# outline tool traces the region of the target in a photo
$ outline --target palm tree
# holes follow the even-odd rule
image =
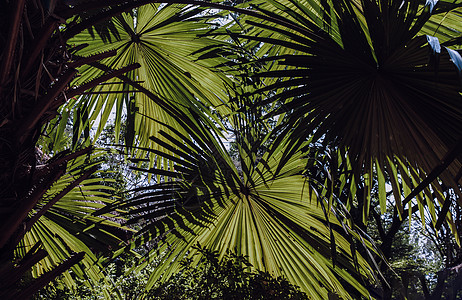
[[[161,137],[152,137],[153,141],[170,148],[173,155],[153,149],[148,151],[158,159],[162,157],[174,162],[174,166],[168,170],[154,167],[143,171],[160,176],[160,182],[136,190],[136,196],[115,206],[128,211],[125,216],[130,217],[129,224],[144,220],[145,226],[138,234],[140,239],[146,239],[149,234],[154,237],[157,244],[147,257],[162,258],[162,262],[151,276],[147,289],[151,288],[157,280],[165,280],[179,269],[184,258],[193,257],[196,264],[200,258],[192,247],[197,244],[214,251],[222,258],[230,249],[247,256],[254,267],[287,278],[314,299],[325,299],[330,295],[337,295],[345,299],[369,295],[367,288],[368,282],[373,280],[373,273],[367,261],[351,243],[353,239],[360,243],[360,236],[353,227],[347,225],[345,211],[330,208],[327,199],[302,175],[306,162],[301,151],[291,157],[281,170],[277,171],[282,154],[291,144],[284,141],[276,146],[267,140],[270,123],[258,124],[258,113],[249,110],[245,112],[239,108],[249,107],[249,103],[241,102],[242,107],[235,103],[228,102],[234,112],[229,121],[236,139],[237,152],[234,158],[230,156],[224,147],[203,123],[192,126],[186,122],[189,117],[185,115],[178,119],[188,135],[181,133],[168,124],[163,124],[170,132],[160,131]],[[265,149],[274,147],[278,155],[271,156]],[[367,251],[375,251],[369,241],[363,241],[368,247]],[[140,269],[150,260],[143,257]]]
[[[56,116],[58,107],[68,101],[73,104],[80,94],[88,95],[87,102],[95,104],[92,95],[112,93],[100,88],[109,86],[103,83],[117,77],[120,82],[111,82],[112,87],[119,85],[122,96],[132,92],[144,92],[146,96],[134,104],[145,107],[140,112],[151,114],[152,104],[161,106],[168,111],[168,103],[148,89],[153,83],[148,81],[144,88],[138,80],[122,75],[141,66],[132,59],[126,60],[127,64],[113,63],[106,65],[104,59],[114,55],[118,61],[117,50],[111,50],[91,55],[83,50],[87,45],[77,38],[70,41],[77,34],[87,29],[101,39],[109,39],[115,32],[117,41],[127,37],[116,30],[124,28],[137,49],[142,49],[147,36],[147,42],[152,43],[152,35],[159,35],[161,39],[153,40],[159,44],[165,34],[172,36],[172,29],[180,38],[189,32],[180,26],[169,28],[170,24],[190,18],[200,12],[176,7],[160,10],[159,4],[138,9],[158,12],[157,19],[160,23],[154,24],[147,19],[143,20],[119,14],[151,1],[114,1],[102,4],[98,1],[56,1],[40,2],[24,1],[2,3],[2,66],[0,72],[0,108],[2,115],[0,134],[0,165],[3,171],[0,177],[1,193],[2,235],[0,241],[0,259],[5,265],[0,274],[4,281],[2,287],[2,297],[7,298],[27,297],[51,280],[71,267],[74,273],[97,281],[101,279],[98,263],[93,251],[116,247],[122,241],[109,227],[120,227],[120,222],[112,222],[107,219],[119,219],[116,215],[110,214],[98,217],[90,217],[91,212],[113,201],[112,195],[99,191],[102,187],[96,184],[100,179],[89,179],[96,170],[91,163],[96,157],[88,158],[91,148],[73,147],[74,152],[56,153],[57,149],[51,149],[52,158],[43,160],[38,142],[43,126]],[[190,45],[177,53],[175,59],[158,61],[158,72],[164,88],[170,88],[179,102],[193,101],[201,109],[206,107],[194,99],[193,93],[208,106],[221,94],[212,94],[207,87],[198,87],[197,78],[213,78],[213,73],[207,73],[206,65],[197,64],[182,57],[197,46],[193,38],[187,37]],[[72,107],[62,112],[73,116],[88,129],[85,117],[88,113],[83,107],[76,110]],[[33,275],[39,278],[22,291],[18,290],[18,284],[33,265]],[[62,136],[67,122],[53,122],[57,129],[45,129],[57,139]],[[154,66],[152,56],[163,52],[164,56],[172,56],[167,47],[159,47],[148,55],[147,64]],[[139,79],[145,79],[156,72],[144,69],[139,73],[132,73]],[[132,126],[147,129],[145,136],[154,130],[140,126],[140,120],[131,115]],[[183,22],[199,32],[205,25]],[[119,99],[119,113],[124,100],[130,105],[127,97]],[[72,277],[66,273],[65,282],[72,284]],[[108,114],[103,113],[102,122],[106,121]],[[52,269],[68,257],[69,259],[53,270]],[[115,97],[109,97],[109,103],[114,103]],[[129,134],[133,137],[135,132],[132,128]],[[160,116],[166,112],[154,111]],[[73,138],[78,141],[79,137],[76,133]],[[108,103],[106,112],[111,111]]]
[[[23,0],[3,4],[2,65],[0,72],[0,138],[2,205],[11,218],[2,218],[3,242],[0,246],[3,260],[11,262],[11,252],[24,234],[17,230],[23,221],[39,219],[27,214],[41,206],[58,228],[66,228],[68,240],[56,247],[49,244],[47,252],[67,248],[51,260],[55,264],[63,259],[70,243],[91,255],[72,234],[101,219],[88,217],[89,208],[78,214],[78,205],[62,215],[77,213],[78,225],[70,225],[51,211],[44,193],[72,177],[69,164],[80,152],[48,161],[43,168],[38,168],[34,151],[42,126],[55,116],[58,107],[68,99],[84,94],[62,111],[62,122],[53,136],[59,137],[66,124],[66,113],[74,117],[76,146],[81,133],[99,120],[100,132],[115,106],[117,133],[125,107],[128,119],[127,146],[137,145],[136,158],[143,159],[147,152],[150,166],[147,171],[155,175],[157,182],[148,193],[119,204],[119,208],[130,209],[131,223],[146,218],[148,223],[139,238],[156,239],[166,258],[152,278],[151,285],[164,271],[175,272],[181,259],[197,241],[222,252],[235,246],[239,253],[248,254],[254,266],[283,274],[313,296],[322,299],[334,293],[345,298],[369,294],[365,286],[373,274],[363,255],[374,247],[362,238],[355,224],[367,223],[373,182],[377,182],[382,210],[386,201],[385,186],[388,181],[392,186],[399,215],[429,206],[436,227],[445,220],[454,225],[449,211],[450,201],[441,197],[441,182],[457,190],[459,177],[460,85],[455,71],[460,68],[460,56],[453,50],[441,46],[458,44],[455,17],[460,5],[459,1],[295,1],[248,2],[253,8],[228,7],[240,17],[236,25],[214,26],[204,10],[191,7],[153,4],[141,6],[154,1],[56,1],[42,2]],[[328,185],[338,181],[315,182],[315,177],[302,177],[306,165],[303,151],[318,143],[340,152],[340,190],[349,188],[348,197],[339,202]],[[254,78],[261,78],[263,85],[240,94],[231,84],[232,66],[241,62],[224,49],[234,49],[224,35],[245,46],[235,50],[256,59]],[[235,164],[220,142],[220,126],[233,129],[238,149]],[[363,183],[362,216],[350,218],[343,205],[350,206],[358,200],[356,183]],[[35,246],[30,249],[35,258],[24,263],[24,268],[45,254]],[[232,97],[256,97],[243,103],[228,101],[227,87]],[[228,30],[217,30],[215,39],[197,37],[216,27]],[[260,120],[280,115],[277,128]],[[78,179],[61,190],[67,192],[81,184]],[[354,248],[355,241],[363,241],[366,251]],[[222,75],[209,69],[216,65],[228,73]],[[82,181],[92,172],[82,165]],[[418,36],[419,32],[438,36],[444,44],[429,36]],[[83,257],[79,256],[60,269],[59,273]],[[274,111],[254,113],[269,106],[274,106]],[[251,126],[258,123],[267,128],[257,130]],[[42,285],[55,274],[43,277]],[[198,5],[202,1],[180,1]],[[206,2],[220,9],[226,6]],[[436,202],[430,193],[439,195]]]
[[[90,248],[96,249],[102,240],[116,247],[121,241],[119,237],[107,231],[108,227],[120,227],[120,223],[107,221],[111,215],[96,218],[88,215],[94,210],[113,200],[111,195],[101,190],[101,186],[95,184],[99,179],[90,178],[97,169],[86,159],[92,148],[82,148],[72,153],[68,151],[57,154],[52,158],[46,157],[36,145],[40,135],[42,126],[55,117],[57,108],[67,100],[104,81],[127,72],[140,66],[136,64],[105,72],[90,82],[69,87],[77,72],[76,67],[97,61],[115,53],[107,52],[91,57],[80,58],[73,55],[81,46],[69,47],[61,34],[63,17],[70,6],[62,2],[53,1],[43,2],[22,0],[2,2],[1,7],[2,28],[1,35],[0,106],[1,116],[0,135],[1,139],[0,148],[0,197],[1,213],[0,259],[2,266],[0,273],[2,280],[1,297],[7,299],[27,298],[54,278],[72,267],[74,274],[84,275],[97,280],[101,279],[97,260]],[[28,287],[20,290],[18,284],[26,278],[32,266],[34,275],[38,278],[29,283]],[[65,27],[68,31],[83,24],[78,22]],[[89,21],[83,28],[90,27],[96,23]],[[66,281],[70,283],[71,277],[66,275]],[[75,265],[82,260],[81,268]]]
[[[171,183],[163,182],[154,186],[146,198],[138,197],[132,204],[149,203],[153,205],[133,211],[144,214],[133,220],[153,218],[152,228],[161,238],[172,229],[168,242],[160,250],[174,249],[172,253],[180,258],[196,239],[187,240],[186,246],[178,247],[185,235],[197,234],[197,239],[209,243],[214,247],[234,233],[224,225],[215,231],[199,230],[200,224],[207,223],[202,216],[203,209],[220,225],[220,215],[217,211],[221,205],[232,210],[235,206],[226,203],[246,203],[244,196],[253,191],[259,196],[256,175],[264,184],[275,183],[300,150],[310,141],[331,149],[337,154],[333,166],[339,175],[339,181],[329,179],[317,186],[322,196],[327,196],[327,207],[336,207],[335,196],[343,200],[338,203],[361,208],[360,214],[351,212],[356,224],[365,227],[369,218],[372,192],[377,189],[381,211],[385,211],[387,200],[386,184],[391,185],[399,220],[419,210],[423,219],[427,208],[433,219],[433,226],[437,227],[446,221],[454,230],[455,224],[449,210],[452,200],[444,195],[447,184],[459,195],[460,165],[459,161],[460,85],[457,73],[460,69],[460,54],[443,46],[456,44],[458,32],[447,28],[458,28],[458,24],[449,21],[445,27],[438,23],[447,15],[450,20],[458,11],[460,3],[447,1],[433,2],[381,1],[274,1],[268,2],[250,1],[254,10],[229,8],[242,14],[237,26],[222,26],[227,30],[214,35],[229,35],[237,42],[247,41],[248,53],[257,57],[254,78],[261,78],[265,86],[249,93],[254,96],[265,95],[264,100],[241,107],[230,108],[232,116],[276,103],[275,108],[262,119],[280,115],[280,125],[273,130],[278,135],[259,169],[257,162],[259,148],[248,135],[239,142],[242,173],[223,156],[224,151],[211,146],[206,133],[198,137],[192,132],[177,134],[175,138],[163,133],[163,142],[157,137],[151,138],[160,144],[167,142],[174,145],[169,156],[156,150],[152,152],[155,157],[163,156],[174,162],[169,171],[153,168],[148,172],[177,179]],[[218,165],[233,179],[223,175],[210,176],[217,168],[201,170],[199,165],[210,166],[215,159],[223,163]],[[166,270],[176,270],[175,264],[161,266],[154,279]],[[194,143],[185,148],[181,146],[190,137],[201,146],[194,148]],[[250,223],[243,219],[233,223],[238,227]],[[227,189],[235,192],[237,199],[226,195]],[[219,156],[209,157],[200,156],[210,151]],[[435,24],[439,24],[432,36],[421,35],[435,29]],[[264,267],[257,258],[251,258],[256,266]],[[232,124],[237,131],[246,129],[237,126],[241,121]],[[268,163],[273,158],[279,161],[279,166]],[[198,223],[198,227],[182,225],[188,222]],[[164,211],[172,215],[158,220]],[[185,127],[202,132],[188,123]],[[212,56],[218,47],[210,47]],[[265,179],[265,171],[272,175]],[[188,200],[196,204],[189,207]],[[307,290],[315,295],[313,288]]]
[[[383,233],[384,242],[381,247],[386,255],[390,254],[391,238],[405,218],[419,211],[423,223],[429,214],[432,219],[431,225],[438,229],[446,221],[458,240],[457,222],[451,214],[450,205],[460,197],[460,128],[460,81],[461,59],[459,53],[446,47],[459,43],[460,25],[452,19],[460,10],[460,2],[432,1],[309,1],[302,3],[298,1],[275,1],[266,3],[250,2],[255,11],[243,15],[237,28],[232,35],[235,40],[248,40],[247,45],[257,53],[256,63],[268,66],[257,70],[253,77],[263,79],[266,86],[256,91],[260,95],[268,91],[268,98],[256,105],[275,103],[276,109],[267,116],[280,115],[283,121],[277,131],[280,142],[290,134],[293,144],[303,143],[308,138],[318,141],[326,155],[329,170],[321,183],[327,195],[340,198],[348,207],[356,224],[365,231],[371,210],[372,196],[377,195],[382,213],[389,202],[396,206],[394,227]],[[392,187],[393,200],[387,195],[387,184]],[[385,298],[392,295],[383,283]],[[295,151],[288,149],[285,155],[290,158]],[[242,24],[248,24],[241,33]],[[442,23],[447,16],[448,24]]]
[[[98,217],[94,217],[90,214],[114,201],[113,195],[114,191],[108,186],[102,186],[104,180],[95,173],[100,163],[96,158],[103,156],[104,152],[96,154],[77,157],[71,160],[67,166],[66,170],[41,197],[40,201],[33,207],[22,224],[23,230],[16,232],[9,244],[15,247],[9,253],[3,249],[2,268],[0,274],[2,278],[2,283],[0,295],[5,299],[20,299],[29,297],[56,277],[63,273],[62,280],[67,286],[75,286],[75,278],[66,270],[71,269],[71,273],[79,278],[88,280],[95,283],[106,280],[102,272],[101,263],[97,255],[101,253],[108,253],[111,248],[116,249],[126,240],[125,236],[131,229],[120,227],[123,220],[118,215],[108,214]],[[29,279],[28,273],[35,279]],[[89,162],[90,156],[93,162]]]
[[[248,2],[255,10],[241,16],[240,25],[247,24],[243,31],[237,26],[232,34],[233,38],[244,40],[257,54],[256,62],[267,66],[254,72],[253,77],[262,79],[265,84],[256,94],[267,93],[268,97],[258,105],[277,103],[276,109],[267,116],[281,115],[286,119],[277,130],[280,141],[289,133],[294,144],[303,143],[309,136],[341,152],[346,158],[341,166],[346,174],[351,174],[348,183],[365,181],[365,204],[369,203],[373,178],[378,178],[381,200],[381,209],[385,209],[385,181],[390,182],[400,217],[411,205],[412,199],[417,196],[421,210],[426,206],[424,189],[432,182],[432,191],[442,191],[440,183],[453,188],[459,196],[460,165],[459,159],[461,106],[460,97],[461,85],[458,77],[462,60],[458,52],[445,46],[457,43],[461,26],[453,20],[461,4],[457,1],[372,1],[296,1]],[[447,215],[449,204],[441,199],[437,203],[443,212],[438,216],[432,211],[435,225],[446,219],[452,224],[451,216]],[[368,219],[369,205],[364,205],[363,221]],[[288,150],[286,154],[289,158],[294,151]],[[448,16],[448,24],[440,24]],[[431,32],[433,36],[424,35]]]

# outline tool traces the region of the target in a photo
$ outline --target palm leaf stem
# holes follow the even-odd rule
[[[125,91],[104,91],[88,92],[84,92],[80,94],[83,95],[100,95],[117,94],[129,94],[138,93],[142,93],[141,91],[135,90],[127,90]]]
[[[71,257],[52,270],[44,274],[38,278],[33,281],[32,283],[9,299],[26,299],[30,297],[39,290],[45,286],[51,281],[81,261],[85,257],[85,252],[81,252],[71,256]]]
[[[49,187],[51,187],[65,172],[65,167],[60,165],[55,168],[51,169],[48,174],[42,181],[37,184],[36,188],[32,194],[24,199],[20,200],[20,205],[12,212],[6,220],[4,220],[3,224],[0,228],[0,232],[3,234],[0,237],[0,249],[3,248],[8,241],[18,229],[28,214],[35,206],[45,193]]]
[[[166,102],[149,90],[145,88],[137,81],[131,80],[129,77],[122,75],[115,76],[124,82],[128,84],[142,92],[157,104],[167,111],[171,112],[171,108],[170,106],[166,104]],[[95,62],[90,64],[90,65],[103,71],[108,72],[112,71],[113,70],[109,67],[103,64],[98,62]]]
[[[3,63],[0,69],[0,95],[2,86],[3,87],[8,76],[11,71],[11,66],[14,60],[13,59],[15,48],[19,33],[21,22],[21,18],[23,14],[25,4],[25,0],[19,0],[17,1],[13,1],[14,5],[12,13],[13,17],[11,23],[10,21],[11,27],[9,33],[8,32],[7,44],[2,54],[2,59]]]
[[[2,281],[1,285],[2,289],[8,288],[18,281],[24,274],[28,270],[41,260],[45,258],[48,254],[44,249],[37,249],[41,246],[41,242],[37,242],[26,254],[15,267],[11,263],[8,267],[12,268],[7,272],[1,272],[7,276],[2,276]]]
[[[112,70],[104,75],[100,76],[101,77],[96,78],[89,82],[72,90],[66,94],[67,98],[71,98],[78,95],[82,94],[83,92],[92,88],[99,84],[115,77],[117,77],[123,74],[138,68],[142,66],[138,63],[135,63],[121,68],[117,70]]]
[[[137,82],[124,75],[120,75],[116,77],[140,91],[153,101],[172,116],[178,116],[178,111],[170,104],[169,104],[164,100]],[[95,62],[90,64],[90,65],[99,69],[107,72],[112,70],[111,68],[99,62]],[[189,126],[196,127],[190,121],[189,119],[180,119],[178,121],[187,122]],[[154,121],[158,122],[158,121],[148,116],[144,115],[144,116]],[[164,126],[168,126],[167,124],[163,124]],[[173,130],[171,127],[168,129]]]
[[[436,222],[434,227],[436,231],[437,230],[441,230],[440,229],[443,223],[447,218],[451,205],[452,204],[451,197],[446,197],[446,198],[440,211],[438,214]]]
[[[438,166],[435,167],[427,176],[424,180],[420,182],[418,186],[402,201],[404,206],[408,203],[421,192],[429,185],[435,180],[436,180],[441,173],[445,171],[454,160],[458,158],[458,157],[462,152],[462,139],[460,139],[454,147],[449,151],[447,153]]]
[[[18,130],[19,141],[24,143],[26,136],[36,125],[42,117],[48,110],[52,104],[55,99],[66,87],[71,81],[74,77],[77,72],[77,69],[67,69],[58,79],[49,92],[39,99],[39,100],[26,119],[27,120],[20,120],[21,124]]]
[[[41,209],[26,222],[25,230],[24,230],[22,235],[17,238],[20,239],[24,236],[25,232],[29,231],[42,215],[46,213],[54,204],[67,194],[74,188],[88,178],[94,173],[95,173],[99,166],[94,166],[88,170],[83,174],[71,183],[65,188],[44,205]]]
[[[71,151],[64,151],[58,156],[51,158],[47,164],[47,167],[51,167],[65,163],[82,156],[85,154],[89,154],[92,150],[93,148],[94,147],[91,146],[69,153]]]
[[[68,64],[69,69],[70,68],[77,68],[85,64],[88,64],[93,62],[98,61],[111,56],[115,56],[118,52],[115,50],[110,50],[104,52],[89,56],[90,57],[80,57],[76,55],[72,56],[76,59],[75,61]]]

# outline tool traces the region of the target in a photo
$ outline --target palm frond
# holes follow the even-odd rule
[[[328,207],[327,199],[302,175],[306,163],[303,159],[303,155],[299,150],[286,162],[281,170],[277,170],[281,158],[286,148],[292,146],[285,141],[276,145],[272,155],[261,147],[266,139],[258,133],[258,126],[245,116],[252,115],[249,110],[234,113],[231,123],[236,125],[238,149],[238,157],[233,160],[203,125],[194,128],[188,127],[188,138],[179,133],[162,135],[171,146],[169,150],[175,154],[175,159],[157,150],[151,150],[152,156],[169,158],[173,164],[169,171],[157,168],[146,169],[145,171],[163,178],[162,182],[136,190],[136,195],[129,201],[117,205],[131,216],[129,223],[142,221],[146,224],[140,234],[140,239],[145,239],[144,231],[155,238],[157,245],[139,267],[151,260],[161,258],[161,262],[150,278],[148,289],[159,279],[166,279],[180,269],[182,258],[194,257],[196,263],[200,260],[192,247],[198,243],[203,247],[218,251],[222,257],[228,249],[249,256],[249,260],[255,268],[267,271],[277,276],[284,276],[292,283],[298,285],[314,299],[326,299],[329,293],[335,293],[348,300],[355,295],[368,296],[367,283],[374,277],[367,261],[352,244],[352,240],[359,238],[355,228],[348,226],[343,213],[335,207]],[[374,248],[369,242],[365,242],[370,251]]]
[[[165,106],[173,105],[193,109],[198,113],[210,115],[209,107],[219,107],[226,95],[223,82],[228,80],[224,75],[211,71],[210,67],[219,63],[216,59],[197,61],[198,56],[191,54],[204,47],[221,43],[208,38],[198,38],[211,28],[203,9],[182,5],[149,4],[135,9],[134,11],[117,16],[113,20],[120,39],[111,38],[111,43],[106,43],[103,39],[83,31],[68,42],[77,45],[92,40],[91,45],[79,51],[77,55],[85,57],[103,51],[116,50],[118,54],[101,62],[104,67],[114,69],[135,63],[141,63],[141,68],[127,74],[128,79],[141,85],[162,100]],[[93,89],[86,95],[79,99],[78,105],[82,111],[86,111],[88,118],[85,122],[86,126],[96,126],[95,138],[101,132],[111,115],[111,111],[115,113],[116,135],[118,139],[122,116],[125,113],[131,125],[128,129],[126,139],[130,146],[134,143],[135,136],[139,139],[140,147],[155,146],[148,138],[157,134],[162,127],[144,116],[149,116],[163,123],[175,124],[175,120],[157,103],[125,82],[117,78]],[[102,74],[104,68],[95,68],[95,65],[79,68],[80,76],[74,83],[80,85]]]
[[[91,156],[95,163],[88,162],[88,156],[78,157],[68,164],[68,170],[46,193],[34,209],[30,212],[30,216],[26,223],[26,232],[16,249],[15,256],[19,258],[25,256],[35,244],[40,243],[48,255],[33,267],[32,275],[37,278],[50,271],[61,262],[72,256],[73,253],[84,253],[85,255],[79,264],[72,267],[72,274],[81,278],[85,278],[94,283],[104,279],[97,253],[106,253],[118,248],[131,230],[121,225],[123,221],[120,216],[109,214],[97,217],[91,215],[97,210],[115,201],[112,195],[113,191],[111,187],[103,184],[104,180],[95,173],[94,166],[99,164],[98,157],[105,153],[97,153]],[[69,272],[64,272],[62,281],[69,286],[75,285],[74,280]],[[94,174],[89,177],[85,174]]]
[[[419,174],[430,174],[457,146],[460,139],[462,110],[460,93],[459,64],[460,56],[457,51],[442,47],[437,38],[424,35],[429,29],[430,24],[439,18],[457,15],[459,8],[457,3],[442,2],[436,5],[431,1],[310,1],[253,1],[249,3],[260,15],[242,16],[240,24],[247,24],[245,31],[233,32],[233,36],[259,47],[265,57],[255,61],[268,67],[254,74],[254,78],[259,78],[267,85],[255,92],[259,94],[267,92],[268,97],[260,105],[275,103],[276,109],[267,116],[286,115],[287,121],[281,123],[279,130],[286,130],[278,137],[281,142],[289,133],[294,143],[305,140],[313,135],[314,140],[327,141],[339,149],[347,149],[349,160],[359,179],[363,174],[370,179],[375,175],[374,170],[388,170],[389,174],[396,174],[397,161],[404,163],[407,169],[419,170]],[[438,173],[438,178],[458,191],[456,180],[461,167],[459,159],[454,157],[443,173]],[[455,23],[451,22],[433,32],[444,41],[449,40],[443,36]],[[401,193],[395,192],[397,208],[402,212]],[[394,186],[401,185],[397,175],[389,176]],[[457,37],[461,26],[457,26],[451,38]],[[408,182],[413,180],[407,171],[400,176],[406,176]]]

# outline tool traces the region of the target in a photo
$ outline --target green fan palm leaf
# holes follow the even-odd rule
[[[15,255],[19,258],[24,256],[38,242],[48,254],[40,263],[33,266],[32,273],[34,277],[38,277],[51,270],[60,263],[70,257],[73,253],[82,252],[86,253],[81,263],[71,268],[73,274],[81,278],[90,279],[89,284],[105,280],[101,265],[97,256],[98,252],[109,252],[113,249],[117,249],[123,242],[124,236],[132,230],[121,225],[123,221],[119,215],[107,214],[96,217],[91,215],[96,211],[114,202],[113,189],[107,185],[102,185],[104,178],[87,178],[86,172],[93,173],[96,163],[88,163],[86,155],[71,161],[68,166],[68,172],[64,175],[50,188],[37,205],[30,213],[30,220],[26,223],[29,228],[18,245]],[[66,271],[63,275],[63,282],[69,286],[75,285],[74,278]],[[57,196],[61,198],[51,207],[47,206],[50,201],[54,202]],[[94,160],[103,153],[91,155]],[[81,181],[78,185],[73,184],[76,180]],[[79,180],[82,176],[86,176],[83,180]],[[69,191],[62,195],[70,186]]]
[[[107,67],[113,69],[139,62],[141,67],[127,75],[129,79],[140,84],[159,98],[157,103],[147,96],[117,78],[95,88],[87,95],[81,98],[78,105],[87,110],[89,115],[87,123],[98,127],[96,135],[103,129],[110,116],[111,111],[115,111],[116,136],[122,120],[122,114],[126,110],[127,118],[132,125],[127,130],[127,141],[130,146],[137,135],[141,147],[151,145],[148,136],[156,136],[161,127],[155,122],[150,121],[145,115],[164,123],[175,124],[175,119],[164,109],[172,104],[194,109],[199,113],[209,113],[209,107],[219,107],[226,95],[223,82],[228,80],[225,76],[211,70],[211,66],[216,65],[220,61],[215,59],[197,61],[197,56],[192,53],[204,47],[222,43],[209,38],[198,38],[210,29],[204,10],[183,5],[165,5],[156,3],[143,6],[114,18],[113,22],[120,38],[112,37],[110,44],[98,37],[93,38],[89,32],[82,32],[68,42],[77,45],[91,41],[90,45],[77,53],[82,56],[86,56],[105,51],[116,50],[118,54],[101,62]],[[74,83],[78,85],[101,75],[103,71],[90,66],[80,68],[80,76]]]
[[[161,133],[172,146],[177,159],[169,172],[155,167],[145,171],[164,178],[164,182],[136,190],[138,195],[116,207],[130,210],[126,213],[132,217],[128,223],[144,221],[146,226],[140,233],[149,232],[158,244],[139,268],[152,259],[160,258],[161,262],[151,276],[147,289],[151,288],[158,279],[166,279],[180,269],[182,258],[195,256],[193,246],[198,243],[203,247],[218,251],[222,257],[229,249],[249,256],[249,260],[255,268],[286,277],[314,299],[326,299],[331,292],[349,300],[355,295],[369,296],[365,283],[373,279],[373,273],[368,263],[351,243],[358,235],[353,227],[348,226],[342,213],[332,206],[326,209],[327,201],[302,174],[306,163],[301,152],[297,151],[284,165],[281,170],[277,170],[281,158],[286,148],[292,146],[285,141],[277,145],[271,156],[260,147],[265,140],[265,134],[259,136],[259,125],[249,122],[250,111],[233,114],[239,148],[237,161],[233,161],[214,136],[201,126],[187,128],[188,137]],[[160,151],[152,150],[156,156],[169,156]],[[140,235],[139,239],[145,239],[146,235]],[[369,251],[374,248],[368,242]],[[190,138],[196,143],[187,143]],[[195,262],[199,262],[199,257],[194,257]]]

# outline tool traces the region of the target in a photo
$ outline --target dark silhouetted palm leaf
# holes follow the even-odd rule
[[[378,170],[392,182],[398,209],[402,214],[410,199],[402,200],[403,191],[399,189],[401,175],[407,178],[403,196],[417,196],[410,193],[426,175],[430,176],[427,185],[438,177],[460,194],[456,183],[459,179],[460,161],[456,159],[460,152],[462,104],[460,93],[462,88],[459,76],[462,61],[458,52],[442,46],[437,38],[422,33],[432,33],[446,43],[460,35],[461,26],[452,20],[458,15],[460,3],[448,1],[312,1],[282,0],[278,1],[253,1],[249,3],[257,11],[242,16],[241,24],[245,24],[246,33],[234,32],[232,36],[248,42],[263,58],[256,60],[261,64],[268,62],[266,69],[257,72],[252,76],[262,79],[266,85],[255,93],[268,92],[268,98],[260,104],[277,103],[275,111],[268,116],[280,114],[288,119],[280,127],[286,131],[278,139],[283,140],[288,133],[295,144],[310,137],[340,149],[348,149],[345,153],[357,180],[371,180]],[[443,20],[446,16],[450,19],[446,27]],[[442,21],[441,27],[436,28],[435,24]],[[422,188],[413,193],[422,193]]]

